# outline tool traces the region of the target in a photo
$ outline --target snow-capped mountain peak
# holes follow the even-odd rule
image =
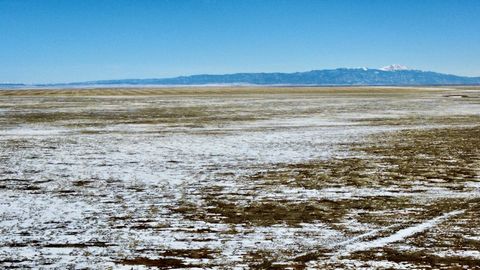
[[[387,71],[392,71],[405,70],[409,70],[409,68],[405,66],[396,64],[392,64],[394,65],[391,65],[380,68],[380,70]]]

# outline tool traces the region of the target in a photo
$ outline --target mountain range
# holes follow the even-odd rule
[[[459,76],[428,71],[415,70],[399,65],[391,65],[380,69],[358,68],[341,68],[335,69],[315,70],[303,72],[285,73],[240,73],[216,75],[206,74],[168,78],[136,79],[104,80],[82,82],[51,84],[35,84],[31,85],[21,84],[0,84],[1,88],[42,87],[67,87],[96,86],[105,87],[117,85],[130,86],[150,85],[154,86],[209,85],[274,85],[297,86],[359,85],[393,85],[397,86],[420,85],[480,85],[480,77],[471,77]]]

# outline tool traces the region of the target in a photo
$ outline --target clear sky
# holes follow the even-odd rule
[[[203,73],[262,72],[290,72],[342,67],[366,67],[375,68],[396,63],[419,69],[480,77],[480,0],[375,0],[332,1],[272,0],[175,0],[167,1],[77,0],[0,0],[0,82],[39,83],[131,78],[156,78]]]

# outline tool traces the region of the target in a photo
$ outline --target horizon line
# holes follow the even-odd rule
[[[362,69],[366,71],[369,70],[375,70],[383,72],[409,71],[432,72],[447,75],[451,75],[460,77],[471,78],[480,78],[480,75],[474,76],[463,75],[459,75],[451,73],[444,73],[435,71],[410,68],[403,66],[406,69],[392,70],[383,70],[385,68],[397,65],[395,64],[379,68],[359,67],[341,67],[333,68],[317,69],[313,69],[301,71],[287,71],[283,72],[277,71],[263,71],[220,73],[198,73],[179,75],[174,75],[166,77],[147,77],[125,78],[116,78],[106,79],[88,80],[76,81],[56,82],[32,83],[16,82],[0,81],[0,85],[13,85],[36,86],[40,86],[78,84],[84,84],[98,82],[116,81],[137,80],[153,80],[157,79],[159,80],[180,78],[184,77],[199,76],[222,76],[227,75],[250,74],[287,74],[304,73],[316,71],[341,70],[342,69],[357,70]]]

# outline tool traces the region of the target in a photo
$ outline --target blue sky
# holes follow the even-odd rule
[[[369,67],[374,68],[396,63],[419,69],[480,77],[480,1],[476,0],[401,0],[349,1],[255,0],[138,1],[106,0],[0,0],[0,82],[17,82],[34,83],[79,81],[104,79],[139,78],[156,78],[203,73],[264,72],[289,72],[342,67]]]

